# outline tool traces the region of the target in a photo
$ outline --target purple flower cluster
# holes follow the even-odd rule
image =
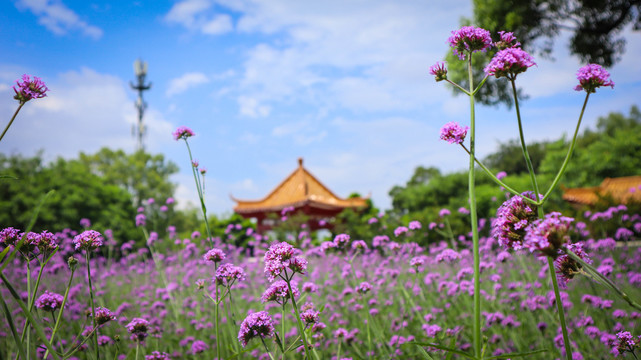
[[[435,76],[435,80],[438,82],[443,80],[447,80],[447,69],[445,65],[445,62],[437,62],[437,63],[431,66],[429,70],[429,73],[434,76]]]
[[[242,281],[246,279],[246,275],[243,269],[230,263],[225,263],[220,266],[216,271],[215,276],[216,283],[227,287],[231,287],[235,281]]]
[[[264,256],[265,267],[264,272],[270,282],[273,282],[276,277],[280,275],[283,270],[289,268],[295,272],[304,273],[307,268],[307,260],[301,257],[293,257],[294,253],[294,247],[284,241],[273,245],[267,251]]]
[[[103,240],[102,236],[98,231],[92,230],[87,230],[74,237],[73,241],[76,250],[81,250],[92,251],[103,245]]]
[[[502,204],[497,211],[497,215],[492,224],[492,236],[496,238],[501,246],[507,249],[520,250],[523,246],[523,241],[525,237],[527,228],[531,223],[537,219],[537,207],[521,198],[526,197],[535,200],[534,192],[528,192],[521,193],[521,196],[514,196]]]
[[[511,47],[499,51],[492,59],[488,65],[483,69],[488,76],[495,76],[496,78],[505,77],[511,80],[515,79],[517,74],[524,72],[530,67],[536,65],[530,55],[519,47]]]
[[[452,32],[452,36],[448,37],[448,42],[453,49],[454,55],[457,55],[461,60],[465,59],[465,55],[468,53],[472,53],[480,51],[487,51],[492,45],[492,41],[490,32],[484,29],[471,26],[465,26],[460,29]]]
[[[131,335],[131,339],[139,342],[144,340],[148,336],[148,332],[150,328],[150,324],[147,320],[140,318],[133,318],[131,322],[128,323],[125,327]]]
[[[8,227],[0,231],[0,244],[4,244],[6,246],[13,245],[18,241],[20,240],[20,230],[12,227]]]
[[[319,322],[320,314],[320,312],[315,310],[312,308],[305,310],[301,312],[300,316],[302,321],[306,324],[315,324]]]
[[[102,325],[110,321],[112,321],[116,319],[116,315],[108,309],[103,307],[98,307],[95,310],[96,325]]]
[[[563,253],[555,259],[554,263],[557,274],[561,277],[561,283],[567,286],[567,283],[577,274],[582,267],[579,263],[571,258],[567,254]],[[566,248],[590,265],[591,261],[588,255],[583,249],[583,244],[579,242],[577,243],[569,244]]]
[[[46,93],[49,90],[44,83],[40,78],[34,76],[32,80],[30,75],[23,74],[21,81],[17,80],[15,85],[13,87],[15,94],[14,98],[22,103],[24,103],[32,99],[37,98],[41,98],[47,96]]]
[[[520,42],[518,42],[516,38],[512,32],[499,31],[500,39],[499,41],[494,44],[499,50],[516,47],[520,47]]]
[[[580,68],[577,73],[577,78],[579,81],[579,85],[575,86],[574,90],[579,91],[584,90],[589,93],[594,93],[597,88],[604,86],[609,86],[613,88],[615,84],[610,80],[610,76],[609,72],[604,69],[599,65],[595,64],[589,64]]]
[[[169,360],[171,359],[170,355],[164,352],[154,351],[150,354],[152,355],[147,355],[145,356],[145,360]]]
[[[273,337],[275,329],[274,328],[272,319],[268,312],[264,311],[256,312],[249,315],[243,320],[238,335],[238,339],[244,348],[246,347],[249,341],[255,337],[259,337],[263,339]]]
[[[214,248],[210,250],[203,256],[203,259],[207,262],[212,263],[216,263],[220,262],[226,258],[225,254],[222,250],[217,248]]]
[[[181,139],[186,139],[195,135],[195,133],[189,128],[185,126],[179,126],[176,131],[172,134],[175,140],[177,141]]]
[[[54,293],[47,291],[45,291],[35,302],[35,306],[40,309],[44,311],[53,311],[61,308],[64,298],[61,294]]]
[[[357,289],[356,289],[359,294],[366,294],[372,290],[372,286],[370,283],[366,282],[362,282],[362,283],[358,285]]]
[[[462,144],[466,136],[469,129],[469,126],[461,127],[458,123],[454,122],[449,122],[442,127],[440,133],[440,139],[446,141],[451,144]]]
[[[290,298],[289,289],[286,281],[282,280],[278,280],[271,284],[269,288],[262,294],[261,298],[261,302],[265,303],[270,301],[274,301],[280,304],[285,303]],[[296,284],[291,284],[292,292],[295,298],[300,296],[300,292]]]
[[[532,223],[527,230],[523,244],[531,252],[538,251],[548,256],[556,258],[562,246],[570,242],[569,232],[570,225],[575,219],[563,216],[558,212],[553,212],[546,215],[544,219],[539,219]]]

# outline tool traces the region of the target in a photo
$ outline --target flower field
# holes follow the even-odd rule
[[[399,237],[382,235],[357,242],[344,235],[317,245],[301,231],[301,248],[293,251],[292,256],[304,259],[297,272],[289,271],[294,297],[300,312],[312,315],[305,327],[318,358],[387,359],[446,358],[444,351],[411,343],[432,343],[468,350],[471,346],[473,274],[469,235],[458,235],[454,250],[446,240],[422,248],[415,241],[439,236],[434,232],[414,223],[413,230],[396,232]],[[90,260],[95,306],[109,309],[115,318],[97,327],[100,358],[132,359],[136,356],[182,358],[215,358],[217,354],[215,334],[216,278],[220,297],[230,288],[220,305],[220,358],[269,358],[266,348],[274,354],[281,353],[278,340],[287,348],[295,348],[302,343],[288,292],[271,289],[264,255],[274,241],[258,240],[253,243],[253,252],[226,245],[226,239],[217,239],[213,247],[222,251],[210,252],[211,244],[203,239],[180,239],[182,250],[167,254],[154,253],[152,248],[106,250],[116,242],[107,236],[101,252],[122,253],[121,259],[94,255]],[[559,358],[559,349],[563,347],[546,265],[527,251],[505,252],[493,237],[481,237],[481,284],[484,349],[490,355],[527,351],[546,350],[527,358],[538,359]],[[609,359],[620,345],[616,334],[625,330],[637,335],[641,330],[641,313],[581,274],[577,274],[561,293],[576,358]],[[51,342],[56,349],[76,349],[71,358],[93,358],[90,294],[83,255],[74,246],[74,230],[56,234],[59,250],[44,268],[36,295],[39,299],[46,291],[57,294],[69,292],[58,331]],[[641,226],[641,217],[620,206],[591,216],[595,222],[614,222],[622,226],[617,233],[598,236],[585,231],[585,222],[573,222],[572,240],[583,241],[596,267],[635,299],[641,298],[641,247],[628,247],[612,238],[637,236]],[[29,267],[21,257],[16,257],[8,267],[8,277],[26,303],[28,287],[33,288],[38,279],[38,261],[32,260]],[[247,314],[266,311],[273,329],[264,333],[265,349],[259,333],[246,335],[239,341],[241,325]],[[59,312],[61,299],[48,308],[36,302],[36,319],[49,337]],[[4,317],[1,335],[2,358],[14,358],[18,352]],[[1,289],[19,333],[25,321],[22,311],[11,299],[7,287]],[[141,335],[129,330],[133,319],[147,320]],[[40,359],[46,350],[33,333],[32,350]],[[72,255],[79,260],[72,280],[67,260]],[[222,272],[215,269],[237,267],[237,272]],[[299,358],[293,349],[284,358]],[[452,358],[464,358],[454,353]]]

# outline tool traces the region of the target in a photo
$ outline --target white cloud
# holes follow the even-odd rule
[[[132,151],[135,147],[135,140],[131,134],[132,127],[137,120],[136,110],[133,104],[133,97],[125,82],[114,76],[100,73],[88,68],[83,68],[78,71],[71,71],[63,73],[52,79],[44,79],[50,91],[47,97],[30,101],[23,108],[0,145],[0,151],[7,153],[19,152],[28,156],[34,154],[41,149],[46,149],[45,160],[50,160],[58,156],[69,158],[76,157],[80,151],[91,153],[105,146],[112,148],[121,148]],[[172,141],[169,135],[173,128],[155,108],[148,108],[143,121],[148,129],[145,140],[146,148],[153,152],[163,148]],[[8,97],[0,97],[0,112],[9,113],[15,109],[16,101]]]
[[[197,30],[205,34],[212,35],[218,35],[227,33],[233,30],[233,25],[231,17],[226,14],[217,13],[211,14],[207,13],[212,7],[212,2],[208,0],[183,0],[174,4],[170,10],[165,16],[165,20],[171,23],[177,23],[191,30]]]
[[[237,99],[240,109],[240,113],[241,115],[254,118],[268,116],[271,110],[269,106],[264,105],[260,104],[259,100],[255,98],[245,96],[241,96]]]
[[[70,9],[59,0],[18,0],[15,5],[20,9],[27,9],[33,13],[38,17],[38,22],[56,35],[64,35],[73,30],[79,30],[85,35],[94,39],[98,39],[102,37],[103,33],[102,29],[89,24],[81,19],[74,11]]]
[[[209,82],[209,78],[205,74],[198,72],[189,72],[191,73],[186,73],[179,77],[171,80],[165,95],[169,97],[183,92],[198,85],[203,84]]]

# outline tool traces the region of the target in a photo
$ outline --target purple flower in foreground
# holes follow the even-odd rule
[[[76,250],[83,250],[90,251],[94,250],[103,245],[103,240],[102,236],[98,231],[92,230],[88,230],[74,237],[73,241]]]
[[[307,324],[314,324],[319,322],[319,319],[320,313],[312,308],[305,310],[300,314],[301,320]]]
[[[268,312],[264,311],[249,314],[242,322],[238,335],[238,339],[244,348],[250,340],[256,337],[265,338],[273,337],[275,329],[274,328],[272,319]]]
[[[499,31],[500,39],[499,41],[495,43],[495,46],[500,50],[508,48],[520,47],[520,42],[518,42],[516,38],[512,32]]]
[[[232,286],[235,281],[243,281],[246,277],[244,270],[242,268],[229,263],[225,263],[220,266],[217,270],[215,276],[216,283],[228,287]]]
[[[0,244],[10,245],[14,245],[20,238],[20,230],[12,227],[8,227],[0,231]]]
[[[612,352],[615,356],[623,354],[628,351],[630,352],[634,352],[636,348],[640,346],[641,337],[634,338],[629,331],[621,331],[616,334],[616,338],[617,338],[615,342],[613,342]]]
[[[133,318],[131,322],[130,322],[125,326],[129,333],[131,333],[131,340],[142,341],[147,337],[150,326],[149,322],[147,320],[140,318]]]
[[[195,135],[195,133],[189,128],[185,126],[179,126],[176,131],[172,134],[175,140],[186,139]]]
[[[488,76],[496,76],[496,78],[505,77],[511,80],[515,79],[517,74],[524,72],[530,67],[537,64],[534,63],[532,58],[528,53],[517,47],[512,48],[507,48],[498,52],[492,59],[490,63],[483,69]]]
[[[216,248],[214,248],[210,250],[203,256],[203,259],[207,262],[213,263],[217,263],[225,259],[226,257],[225,253],[220,249]]]
[[[64,299],[62,295],[55,293],[50,292],[46,291],[36,300],[35,305],[36,307],[45,311],[53,311],[60,308]]]
[[[562,245],[569,243],[570,239],[568,234],[570,225],[575,219],[563,216],[558,212],[553,212],[546,215],[544,219],[540,219],[531,224],[528,228],[523,244],[524,247],[528,248],[531,252],[538,251],[544,254],[555,258],[559,255],[559,251]]]
[[[458,123],[454,122],[450,122],[441,127],[440,138],[442,140],[444,140],[451,144],[462,144],[467,134],[469,127],[461,127]]]
[[[577,78],[580,84],[575,87],[574,90],[579,91],[584,90],[589,93],[594,93],[596,89],[602,86],[607,86],[614,87],[614,83],[610,79],[610,74],[604,69],[600,65],[594,64],[589,64],[580,68],[577,73]]]
[[[49,90],[44,83],[40,78],[34,76],[32,80],[29,75],[23,74],[21,81],[17,80],[15,85],[13,87],[15,94],[14,98],[22,103],[24,103],[34,98],[41,98],[47,96],[46,93]]]
[[[270,282],[273,282],[276,277],[285,269],[289,266],[290,260],[293,256],[294,252],[294,247],[286,242],[283,242],[272,245],[264,255],[265,268],[264,266],[264,272]]]
[[[523,248],[523,240],[526,234],[526,230],[529,224],[537,219],[537,207],[522,199],[522,196],[535,200],[534,193],[529,191],[521,194],[521,196],[514,196],[502,204],[497,211],[497,217],[493,220],[491,233],[505,249],[511,249],[518,250]]]
[[[429,70],[429,73],[434,76],[435,76],[435,80],[438,82],[443,80],[447,80],[447,69],[445,65],[445,62],[437,62],[437,63],[431,66]]]
[[[46,230],[40,234],[39,242],[38,240],[37,246],[40,252],[44,254],[50,254],[58,248],[57,239],[56,235]]]
[[[562,283],[565,285],[577,274],[582,267],[579,263],[571,258],[567,255],[563,253],[554,262],[555,267],[556,271],[560,278]],[[583,249],[583,244],[579,242],[577,243],[567,245],[567,250],[571,251],[584,261],[588,263],[592,262],[589,257],[587,253]]]
[[[481,51],[485,51],[492,46],[492,41],[490,32],[484,29],[471,26],[465,26],[460,29],[452,32],[452,36],[448,37],[448,42],[453,49],[454,55],[457,55],[461,60],[465,59],[466,51],[471,53]]]

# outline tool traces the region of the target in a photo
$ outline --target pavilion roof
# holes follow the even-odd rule
[[[242,200],[231,197],[237,204],[234,208],[234,212],[242,214],[261,212],[279,211],[287,207],[292,206],[296,208],[307,205],[311,207],[327,210],[341,210],[347,208],[366,207],[366,198],[350,198],[344,199],[337,196],[323,184],[303,166],[303,158],[298,158],[299,167],[294,171],[273,190],[267,196],[260,200]]]
[[[641,176],[627,176],[629,177],[607,178],[598,186],[581,188],[572,188],[564,189],[563,199],[569,202],[587,205],[593,205],[597,203],[600,197],[606,196],[610,196],[617,202],[624,204],[632,200],[641,202]]]

